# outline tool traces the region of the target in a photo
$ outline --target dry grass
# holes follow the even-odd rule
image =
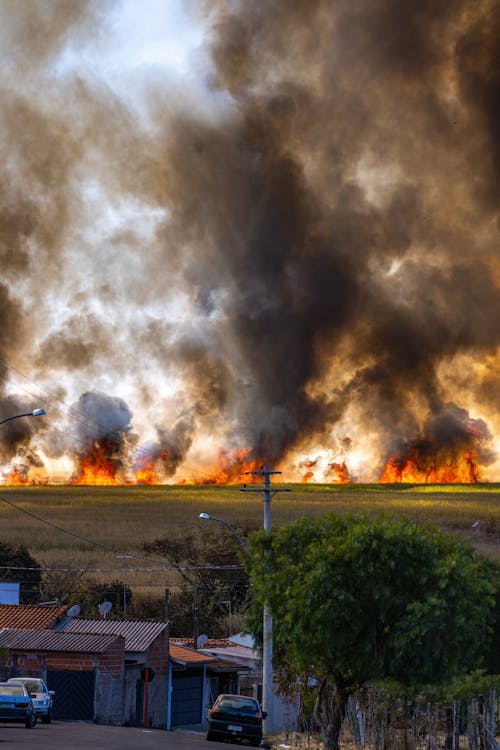
[[[160,572],[155,569],[165,567],[161,561],[142,560],[142,543],[179,535],[206,522],[197,517],[204,510],[233,524],[263,523],[263,494],[240,492],[240,486],[164,486],[86,487],[58,486],[17,488],[3,487],[0,494],[1,539],[6,542],[25,545],[43,567],[73,567],[97,570],[96,577],[120,577],[127,567],[127,583],[141,587],[163,587],[171,584],[172,576],[167,570]],[[277,493],[272,500],[273,526],[289,523],[301,516],[316,516],[331,512],[338,514],[363,513],[405,516],[422,523],[433,524],[464,537],[490,557],[500,560],[500,484],[458,486],[367,485],[293,485],[293,493]],[[118,559],[114,550],[140,556],[135,559]],[[152,570],[133,573],[137,568],[156,568]],[[476,530],[471,527],[477,520],[480,524]],[[280,489],[280,485],[274,484],[272,489]],[[80,537],[97,542],[99,546]]]

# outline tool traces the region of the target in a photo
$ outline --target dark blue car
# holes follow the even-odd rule
[[[262,721],[268,714],[262,711],[259,703],[256,699],[240,695],[226,694],[220,694],[207,714],[208,729],[206,737],[207,741],[222,741],[228,739],[232,741],[244,741],[251,745],[259,747],[262,740]]]

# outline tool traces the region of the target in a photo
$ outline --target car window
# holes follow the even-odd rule
[[[24,696],[24,691],[22,685],[0,685],[0,694],[10,696]]]
[[[228,708],[252,712],[257,712],[258,708],[256,703],[253,699],[239,698],[223,698],[218,702],[219,708],[230,709]]]
[[[29,692],[45,692],[45,688],[43,684],[39,681],[31,681],[29,682],[24,682],[24,683],[26,687]]]

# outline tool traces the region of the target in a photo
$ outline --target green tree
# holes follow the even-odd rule
[[[247,565],[253,596],[247,624],[252,633],[261,633],[262,607],[266,601],[273,615],[275,665],[303,680],[309,675],[319,682],[315,712],[327,750],[338,750],[340,732],[349,694],[368,681],[391,679],[408,686],[439,682],[478,667],[487,648],[494,617],[494,587],[486,567],[475,557],[471,547],[433,528],[423,528],[403,519],[373,519],[367,516],[341,518],[330,515],[317,519],[304,519],[271,532],[257,532],[250,541],[251,553]]]
[[[40,590],[41,574],[39,563],[32,557],[27,548],[22,545],[14,545],[4,542],[0,542],[0,581],[20,582],[20,602],[24,604],[37,603],[40,599]]]

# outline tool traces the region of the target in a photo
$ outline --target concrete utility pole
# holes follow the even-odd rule
[[[272,617],[267,605],[264,603],[263,618],[263,668],[262,691],[262,705],[268,716],[263,723],[263,731],[267,734],[274,732],[272,711],[273,701],[273,636],[272,632],[273,628]],[[250,474],[263,477],[263,488],[244,487],[241,491],[246,492],[258,492],[263,494],[264,506],[264,531],[271,532],[271,498],[279,492],[292,492],[292,488],[285,488],[271,489],[271,475],[281,474],[281,472],[271,470],[266,465],[259,470],[248,472]]]

